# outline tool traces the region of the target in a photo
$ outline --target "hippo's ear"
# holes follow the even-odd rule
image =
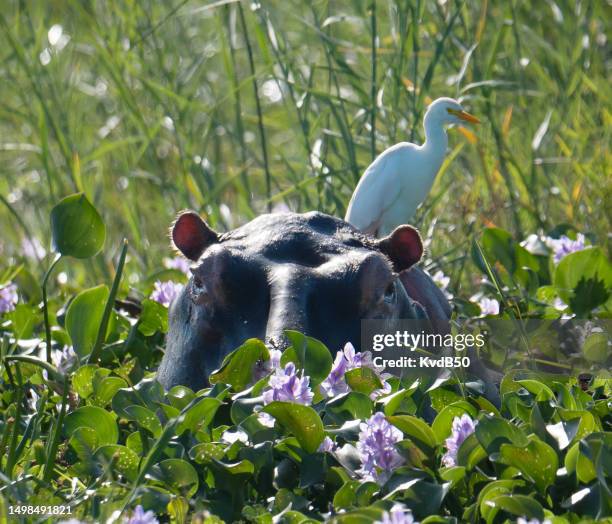
[[[206,248],[218,241],[218,234],[208,226],[208,224],[196,213],[192,211],[187,211],[181,213],[177,218],[173,225],[171,230],[172,240],[175,246],[190,260],[197,261]]]
[[[382,253],[386,254],[393,264],[395,271],[399,272],[409,268],[415,264],[421,259],[423,252],[423,244],[419,233],[416,229],[409,225],[403,225],[396,228],[389,236],[385,237],[378,241],[377,247]]]

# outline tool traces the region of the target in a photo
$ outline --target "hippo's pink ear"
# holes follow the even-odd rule
[[[419,233],[416,229],[409,225],[403,225],[398,227],[388,236],[381,239],[377,245],[378,249],[389,257],[393,264],[395,272],[399,272],[409,268],[415,264],[421,259],[423,252],[423,244]]]
[[[196,213],[192,211],[187,211],[181,213],[174,223],[171,230],[172,240],[175,246],[190,260],[197,261],[206,248],[214,243],[218,242],[218,234],[208,226],[208,224]]]

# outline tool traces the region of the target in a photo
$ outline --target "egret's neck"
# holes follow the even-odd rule
[[[424,120],[424,127],[426,139],[422,147],[423,152],[427,155],[433,165],[437,165],[439,167],[442,163],[447,149],[448,141],[446,132],[441,122],[429,118],[427,114]],[[437,168],[434,174],[437,173]]]

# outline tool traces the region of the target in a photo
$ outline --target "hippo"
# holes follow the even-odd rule
[[[216,232],[195,212],[187,211],[180,214],[170,230],[173,244],[184,256],[193,262],[191,279],[170,307],[167,346],[157,374],[158,379],[165,388],[182,384],[196,390],[207,385],[210,373],[219,367],[224,357],[250,337],[262,339],[271,347],[283,350],[289,344],[283,335],[286,329],[297,330],[322,341],[334,352],[350,340],[359,349],[361,319],[429,319],[436,330],[447,330],[451,310],[445,296],[426,273],[416,266],[422,257],[423,245],[418,231],[410,225],[401,225],[385,238],[377,239],[364,234],[343,220],[319,212],[264,214],[238,228],[223,234]]]

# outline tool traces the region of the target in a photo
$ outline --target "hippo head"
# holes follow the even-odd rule
[[[400,226],[387,237],[378,240],[364,235],[342,220],[318,212],[262,215],[243,226],[224,234],[213,231],[195,212],[183,212],[172,227],[172,239],[177,249],[193,263],[191,279],[170,308],[167,349],[158,372],[158,379],[167,388],[180,384],[196,389],[205,385],[211,372],[219,366],[226,355],[249,338],[261,338],[271,347],[282,349],[287,345],[283,330],[294,329],[321,340],[334,352],[349,341],[359,348],[361,319],[393,319],[427,318],[424,308],[409,296],[397,274],[419,262],[424,248],[418,232],[410,225]]]

